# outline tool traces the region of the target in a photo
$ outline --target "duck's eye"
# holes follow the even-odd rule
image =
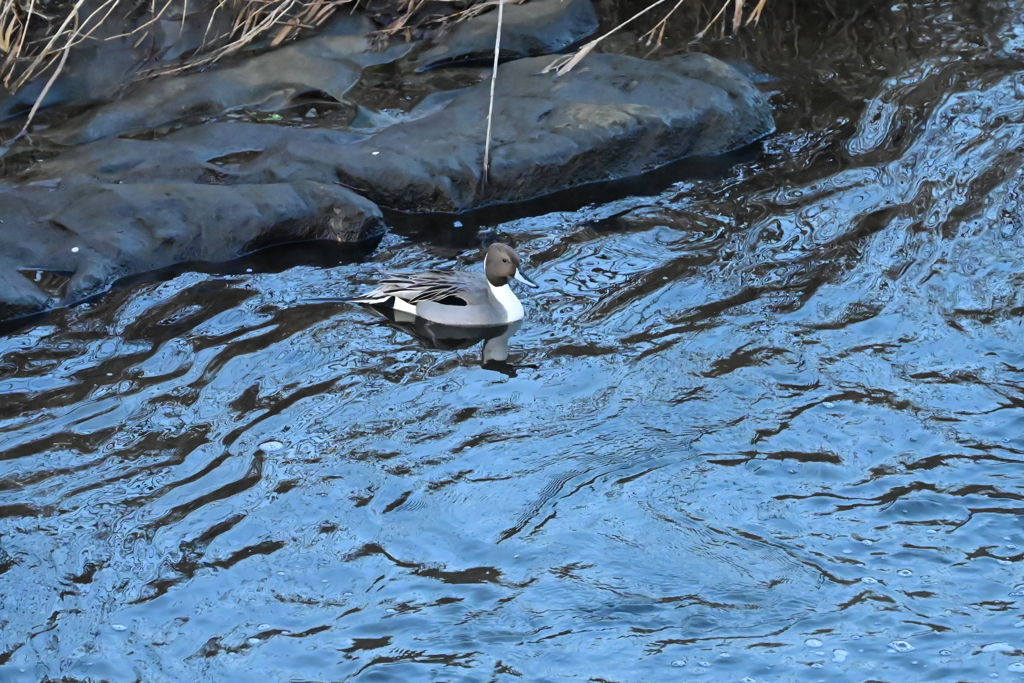
[[[503,258],[503,261],[504,263],[508,263],[508,259],[507,258]]]

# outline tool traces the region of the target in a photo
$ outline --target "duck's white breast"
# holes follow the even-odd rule
[[[524,317],[524,310],[521,303],[508,284],[500,287],[496,287],[488,283],[491,294],[504,309],[506,313],[505,323],[520,320]]]

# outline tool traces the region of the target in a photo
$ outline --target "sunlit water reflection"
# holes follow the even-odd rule
[[[886,37],[858,42],[825,35],[812,42],[760,54],[742,42],[719,47],[775,74],[780,128],[758,157],[718,179],[682,181],[660,194],[504,223],[495,233],[514,242],[543,288],[523,295],[528,319],[508,340],[510,373],[483,368],[480,346],[441,351],[357,307],[306,304],[311,297],[352,295],[384,268],[477,267],[478,253],[418,235],[388,238],[371,260],[274,272],[184,272],[163,281],[138,282],[88,304],[53,314],[0,340],[0,680],[235,681],[258,674],[271,681],[981,680],[1024,676],[1019,606],[1024,595],[1021,466],[1024,449],[1024,175],[1024,32],[1018,3],[914,3],[850,27]]]

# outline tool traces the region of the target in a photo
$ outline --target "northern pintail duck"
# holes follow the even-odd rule
[[[520,258],[512,248],[505,244],[495,243],[488,248],[484,260],[484,273],[432,270],[406,274],[391,274],[380,282],[376,288],[348,301],[377,306],[383,306],[439,323],[456,326],[484,326],[503,325],[523,319],[524,310],[521,303],[509,286],[509,281],[513,278],[533,288],[539,286],[522,272]]]

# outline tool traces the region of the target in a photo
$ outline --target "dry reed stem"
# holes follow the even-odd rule
[[[735,7],[733,17],[732,28],[733,34],[737,31],[742,22],[743,14],[744,0],[735,0]]]
[[[54,55],[53,48],[58,39],[67,35],[67,29],[68,25],[73,19],[77,22],[79,9],[85,0],[77,0],[71,11],[65,19],[56,33],[51,37],[49,41],[43,49],[37,56],[30,66],[27,73],[38,69],[40,64],[43,60],[47,59]],[[11,89],[16,90],[27,81],[27,78],[22,78],[17,80]]]
[[[602,41],[615,33],[666,0],[657,0],[655,2],[596,39],[587,43],[571,55],[561,57],[555,60],[543,69],[541,73],[547,73],[556,68],[558,77],[567,73]]]
[[[19,44],[15,54],[21,54],[24,47],[24,43],[27,37],[29,24],[31,21],[33,11],[35,3],[35,0],[30,0],[28,11],[24,22],[19,41]],[[15,5],[12,1],[11,6]],[[5,85],[7,84],[5,78]]]
[[[503,19],[504,0],[498,0],[498,17],[491,77],[485,139],[485,149],[481,181],[486,184],[490,168],[490,151],[492,124],[493,107],[495,96],[495,91],[499,61],[501,35]]]
[[[31,124],[41,104],[66,64],[67,57],[70,51],[70,47],[67,47],[61,51],[60,61],[54,72],[48,80],[37,99],[35,101],[20,132],[12,140],[16,140],[26,135]],[[76,17],[75,28],[68,40],[68,46],[72,42],[78,29],[77,15]]]
[[[30,0],[28,11],[25,19],[19,40],[18,48],[16,49],[15,54],[20,54],[24,46],[24,44],[28,31],[28,26],[31,21],[35,2],[35,0]],[[9,6],[13,8],[16,4],[12,1]],[[7,84],[5,79],[5,85]]]
[[[242,50],[262,35],[269,32],[276,26],[281,25],[271,42],[270,47],[276,47],[303,28],[315,28],[322,25],[339,7],[355,4],[359,0],[313,0],[309,3],[296,0],[263,0],[258,3],[248,0],[247,9],[236,19],[230,35],[237,36],[227,44],[177,66],[144,72],[145,76],[175,74],[215,62],[226,56]],[[202,41],[206,45],[214,18],[212,14]],[[215,42],[228,36],[216,36]],[[251,9],[254,4],[260,4],[259,8]],[[275,6],[266,14],[268,6]],[[288,16],[294,10],[296,14]]]
[[[718,20],[724,13],[728,7],[730,0],[726,0],[717,13],[708,23],[705,28],[698,32],[695,36],[697,40],[701,39],[706,33]]]
[[[573,68],[601,42],[666,0],[657,0],[645,8],[603,35],[585,44],[572,54],[560,56],[543,69],[541,73],[547,73],[556,69],[556,76],[562,76]],[[758,22],[767,0],[760,0],[753,10],[748,15],[746,24],[742,24],[745,0],[726,0],[718,12],[704,28],[695,35],[695,39],[700,40],[712,26],[722,17],[730,2],[734,3],[733,25],[732,30],[734,34],[740,26]],[[647,44],[656,43],[655,49],[659,46],[664,37],[667,21],[685,0],[678,0],[675,6],[650,30],[640,36],[639,40],[647,40]]]
[[[499,6],[499,0],[480,0],[466,8],[436,20],[426,22],[426,24],[417,26],[419,28],[432,25],[436,28],[443,29],[452,24],[481,14],[490,8]],[[376,32],[383,36],[390,36],[409,31],[410,27],[408,23],[418,10],[425,4],[428,0],[408,0],[408,10],[405,15],[394,21],[388,26]],[[528,0],[500,0],[506,4],[520,4]],[[450,3],[455,0],[442,0]]]
[[[746,23],[743,25],[757,24],[768,0],[759,0],[758,4],[755,7],[749,14]]]
[[[200,47],[200,51],[206,47],[208,37],[218,10],[222,6],[218,3],[214,5],[214,6],[207,24]]]
[[[152,25],[159,21],[163,15],[170,6],[174,0],[167,0],[159,12],[151,19],[135,29],[130,31],[105,38],[108,41],[131,36],[137,33],[141,33]]]
[[[656,42],[656,47],[661,45],[663,40],[668,21],[671,17],[686,0],[678,0],[671,10],[650,30],[641,36],[639,40],[647,39],[646,45],[650,46],[652,42]]]

